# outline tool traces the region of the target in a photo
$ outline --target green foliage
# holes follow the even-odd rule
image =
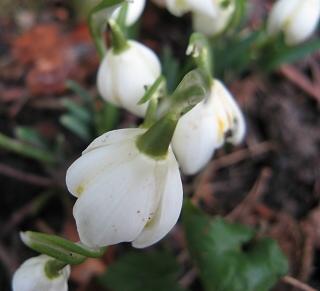
[[[104,286],[114,291],[184,291],[177,283],[177,279],[179,267],[173,256],[165,252],[142,253],[134,252],[122,256],[115,264],[111,266],[103,276],[99,278],[99,282]]]
[[[78,103],[66,98],[61,101],[67,111],[60,119],[60,123],[66,128],[81,139],[87,142],[95,136],[106,132],[115,128],[119,121],[119,109],[104,100],[103,105],[101,109],[97,109],[95,105],[96,99],[86,90],[80,85],[74,81],[68,80],[66,84],[68,88],[76,94],[81,97],[81,101]]]
[[[315,40],[307,42],[297,46],[294,46],[290,47],[285,45],[282,40],[278,42],[278,47],[273,51],[272,55],[269,61],[265,63],[267,70],[271,71],[276,69],[281,65],[285,63],[291,63],[299,60],[319,50],[320,48],[320,41],[319,39],[315,39]]]
[[[95,119],[95,129],[98,135],[100,135],[106,132],[114,129],[118,123],[120,118],[120,113],[119,109],[110,103],[106,101],[102,101],[104,102],[103,106],[101,110],[97,110],[94,115]]]
[[[255,238],[255,232],[242,225],[234,224],[229,223],[220,218],[212,219],[198,209],[193,206],[190,202],[186,202],[184,206],[183,217],[183,222],[186,234],[187,244],[193,259],[200,271],[200,275],[205,291],[267,291],[288,271],[288,265],[287,260],[281,251],[276,242],[268,238],[259,239]]]

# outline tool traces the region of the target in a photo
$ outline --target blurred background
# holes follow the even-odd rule
[[[135,116],[104,103],[97,96],[95,77],[99,61],[86,24],[86,15],[92,4],[90,0],[57,1],[53,0],[31,1],[1,0],[0,7],[0,206],[0,290],[10,290],[11,277],[16,268],[26,259],[34,255],[20,240],[19,231],[28,229],[61,235],[74,241],[78,239],[72,212],[74,198],[67,192],[64,181],[66,169],[95,136],[110,129],[134,126],[140,121]],[[262,234],[276,239],[289,259],[291,275],[315,288],[320,289],[320,82],[320,51],[291,64],[282,65],[276,70],[268,74],[253,66],[240,70],[228,57],[232,54],[227,51],[221,61],[229,63],[229,68],[216,72],[227,84],[243,110],[248,124],[248,131],[245,142],[239,147],[221,149],[202,173],[194,177],[184,177],[185,194],[193,197],[192,201],[210,214],[223,216],[232,221],[255,227]],[[147,7],[140,22],[131,30],[132,35],[154,50],[162,60],[164,74],[168,79],[168,87],[172,90],[190,66],[186,63],[185,51],[191,31],[190,17],[176,18],[151,1],[147,1]],[[70,290],[111,290],[97,280],[121,254],[132,248],[126,244],[110,247],[102,260],[89,260],[84,264],[73,268],[70,283]],[[172,249],[181,268],[179,275],[180,283],[191,290],[202,290],[196,274],[188,271],[190,260],[186,251],[183,233],[179,223],[167,238],[153,248]],[[248,26],[251,30],[260,25],[274,1],[260,0],[251,0]],[[294,290],[289,285],[280,284],[273,290]]]

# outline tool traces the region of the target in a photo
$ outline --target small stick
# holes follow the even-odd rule
[[[52,180],[48,178],[39,176],[37,175],[26,173],[22,171],[1,163],[0,164],[0,174],[17,179],[18,180],[28,183],[38,186],[45,187],[47,187],[53,184]]]
[[[302,282],[290,276],[286,276],[282,278],[282,280],[283,282],[301,290],[306,291],[317,291],[317,290]]]
[[[252,207],[255,203],[262,195],[265,191],[268,182],[272,175],[272,170],[266,167],[267,168],[263,168],[260,174],[249,193],[248,194],[240,204],[229,213],[226,217],[228,219],[232,220],[239,219],[243,213],[247,212],[248,208]]]

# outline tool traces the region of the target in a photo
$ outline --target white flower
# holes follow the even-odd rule
[[[295,45],[300,43],[306,40],[313,33],[316,28],[317,24],[319,20],[320,12],[320,0],[279,0],[273,7],[270,14],[267,27],[269,35],[273,36],[279,34],[277,33],[283,32],[285,37],[285,42],[289,45]]]
[[[195,174],[209,162],[215,150],[220,147],[226,142],[237,144],[241,142],[245,133],[245,123],[243,115],[235,101],[229,92],[220,81],[214,80],[209,98],[201,102],[183,116],[179,121],[173,137],[172,144],[174,152],[181,167],[184,174]]]
[[[235,6],[234,1],[231,1],[228,6],[224,7],[221,0],[216,1],[216,10],[215,8],[216,13],[212,16],[207,15],[203,13],[199,13],[195,12],[192,16],[194,30],[202,33],[209,36],[214,36],[220,33],[227,27],[230,22],[235,10]]]
[[[148,104],[139,105],[137,104],[145,92],[145,86],[152,85],[154,81],[158,78],[161,72],[161,65],[156,55],[147,47],[135,41],[129,41],[129,48],[120,53],[116,53],[111,49],[109,49],[101,64],[98,72],[97,81],[98,90],[103,98],[117,106],[122,107],[139,116],[144,116]]]
[[[151,245],[163,238],[177,222],[182,206],[182,185],[178,165],[170,148],[166,158],[157,160],[140,152],[136,145],[136,138],[146,131],[139,129],[122,129],[109,132],[99,137],[90,144],[81,157],[74,162],[67,171],[66,182],[69,191],[78,198],[75,204],[73,211],[81,241],[88,246],[95,248],[123,242],[132,242],[133,247],[142,248]]]
[[[133,25],[140,17],[143,12],[146,2],[146,0],[129,0],[128,3],[129,3],[126,18],[126,25],[129,26]],[[121,8],[119,6],[114,12],[112,16],[114,18],[116,18],[119,14]]]
[[[26,260],[16,271],[13,277],[12,283],[12,287],[13,291],[67,291],[68,289],[67,281],[69,277],[70,273],[70,266],[67,266],[62,269],[59,276],[54,278],[49,278],[45,271],[45,266],[48,261],[53,259],[45,255],[41,255],[36,257]]]
[[[201,13],[208,16],[212,16],[213,17],[216,13],[216,9],[215,0],[200,0],[202,1],[196,0],[166,0],[166,4],[167,8],[170,12],[176,16],[181,16],[186,13],[191,12]]]

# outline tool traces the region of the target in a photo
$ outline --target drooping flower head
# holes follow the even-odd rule
[[[310,37],[316,28],[319,20],[320,14],[320,0],[278,0],[273,7],[270,14],[268,21],[268,33],[273,36],[274,36],[282,32],[284,33],[285,41],[288,45],[295,45],[300,43],[304,41],[309,37]]]
[[[182,185],[178,165],[170,148],[164,158],[156,159],[141,152],[136,145],[137,138],[146,131],[142,129],[123,129],[109,132],[99,137],[90,144],[79,159],[74,162],[67,171],[66,180],[68,189],[77,199],[73,211],[81,241],[88,246],[95,248],[125,242],[132,242],[133,247],[142,248],[153,244],[166,235],[175,224],[179,216],[182,205]]]
[[[138,105],[140,98],[144,95],[146,86],[150,86],[159,76],[161,72],[161,65],[155,53],[145,46],[135,41],[128,41],[128,48],[121,52],[117,53],[113,49],[109,49],[106,55],[100,65],[97,78],[97,82],[98,90],[102,97],[102,98],[139,116],[144,116],[147,106],[147,104]]]
[[[134,24],[140,17],[143,12],[144,8],[145,8],[146,0],[132,0],[128,1],[128,8],[125,22],[127,26],[130,26]],[[112,16],[114,18],[118,17],[119,13],[121,8],[119,6],[114,12]]]
[[[215,150],[222,146],[225,142],[229,142],[233,144],[237,144],[241,142],[244,137],[245,131],[245,121],[242,113],[231,94],[221,82],[215,79],[212,85],[209,98],[201,102],[183,116],[179,121],[173,137],[172,144],[174,152],[181,167],[183,172],[187,174],[195,174],[209,162]]]
[[[46,269],[46,264],[53,259],[45,255],[41,255],[36,257],[26,260],[16,271],[13,277],[12,283],[12,287],[13,291],[67,291],[68,287],[67,283],[70,273],[70,266],[67,266],[62,269],[56,277],[51,277],[47,274]]]

